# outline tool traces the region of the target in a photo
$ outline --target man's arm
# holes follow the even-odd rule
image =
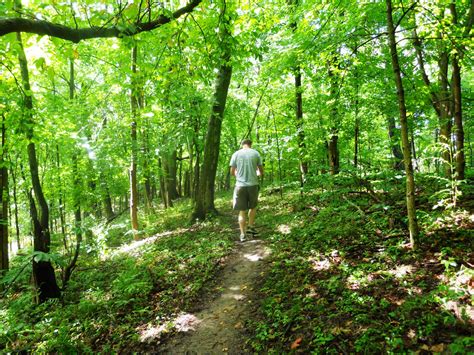
[[[230,168],[230,172],[231,176],[236,176],[236,167],[232,166]]]
[[[258,171],[257,175],[261,177],[262,179],[264,174],[263,165],[258,165],[257,168],[257,173]]]

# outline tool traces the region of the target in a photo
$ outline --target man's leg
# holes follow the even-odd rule
[[[246,219],[247,211],[243,210],[244,211],[239,211],[239,215],[238,219],[241,235],[245,235],[246,229]]]
[[[258,199],[259,186],[253,186],[249,188],[249,214],[248,212],[249,221],[247,230],[247,234],[252,237],[254,237],[258,234],[255,228],[256,210]]]
[[[253,227],[255,224],[256,212],[256,208],[251,208],[253,209],[250,209],[248,214],[249,218],[249,227]]]

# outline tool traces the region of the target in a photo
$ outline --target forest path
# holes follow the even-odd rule
[[[264,259],[270,254],[270,250],[262,240],[255,239],[236,243],[235,251],[230,255],[228,261],[219,274],[219,280],[215,288],[217,295],[199,305],[200,311],[194,315],[189,315],[181,320],[181,327],[187,332],[180,332],[170,339],[159,349],[159,353],[182,354],[238,354],[244,352],[245,342],[245,322],[252,317],[252,302],[254,298],[255,286],[265,270]]]

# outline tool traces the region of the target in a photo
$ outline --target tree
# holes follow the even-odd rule
[[[50,249],[49,208],[45,198],[39,176],[37,155],[36,150],[36,145],[33,139],[34,135],[33,101],[29,77],[28,66],[22,42],[21,34],[17,32],[18,50],[18,58],[21,70],[23,101],[24,119],[28,128],[26,132],[26,137],[29,142],[27,147],[29,164],[33,193],[29,191],[29,199],[31,216],[33,221],[34,245],[34,251],[39,252],[38,257],[33,259],[33,276],[35,285],[38,291],[38,301],[41,303],[51,298],[60,298],[60,290],[57,284],[54,270],[50,260],[40,256],[48,253]]]
[[[393,20],[393,12],[391,0],[386,0],[386,6],[387,24],[390,50],[393,70],[397,92],[399,108],[401,131],[402,146],[403,152],[406,177],[406,200],[408,216],[411,247],[415,249],[419,231],[416,217],[415,196],[415,186],[412,161],[411,157],[409,137],[407,118],[407,111],[405,101],[405,95],[399,62],[395,34],[395,28]]]
[[[0,271],[8,269],[9,265],[8,244],[8,197],[9,193],[8,188],[8,169],[6,157],[6,141],[5,118],[4,114],[2,114],[1,135],[1,143],[0,166]]]
[[[131,64],[132,86],[130,96],[130,103],[132,120],[131,125],[131,162],[129,174],[130,174],[130,216],[132,229],[136,239],[139,227],[138,220],[138,197],[137,174],[138,145],[137,138],[137,125],[139,114],[138,112],[139,108],[139,92],[137,74],[137,62],[138,48],[136,44],[132,48]]]
[[[231,55],[231,46],[230,42],[231,38],[231,17],[225,1],[221,2],[220,19],[220,27],[221,41],[220,45],[221,55],[220,64],[217,75],[215,85],[212,109],[208,124],[207,132],[204,146],[202,167],[200,173],[200,178],[199,189],[196,194],[195,203],[192,219],[204,219],[207,213],[216,211],[214,203],[215,182],[220,148],[221,131],[227,97],[232,74]]]

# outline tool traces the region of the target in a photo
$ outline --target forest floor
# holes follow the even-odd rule
[[[422,231],[417,251],[409,250],[403,192],[401,179],[373,180],[371,191],[342,175],[335,180],[323,178],[302,194],[289,185],[281,197],[277,188],[271,187],[262,190],[257,217],[258,239],[238,242],[237,216],[230,209],[230,193],[220,194],[216,201],[220,214],[200,223],[186,223],[192,209],[188,200],[176,201],[175,207],[142,217],[143,232],[140,240],[134,241],[127,232],[129,224],[126,215],[112,224],[95,228],[96,242],[85,246],[79,264],[61,301],[36,306],[31,302],[32,294],[28,287],[29,273],[22,272],[0,304],[0,352],[81,353],[279,353],[443,353],[469,353],[474,347],[474,232],[474,191],[467,186],[457,208],[433,208],[441,201],[431,190],[420,191],[417,196],[420,226]],[[10,283],[28,262],[29,254],[12,259],[12,269],[2,282]]]
[[[180,332],[166,342],[159,352],[178,354],[198,354],[227,353],[236,354],[245,352],[246,338],[244,332],[244,326],[248,320],[254,318],[253,312],[254,308],[252,303],[255,299],[255,288],[265,271],[264,260],[271,252],[261,240],[253,239],[242,243],[238,242],[235,249],[220,273],[213,289],[216,293],[202,297],[194,307],[198,313],[182,315],[179,322]]]

